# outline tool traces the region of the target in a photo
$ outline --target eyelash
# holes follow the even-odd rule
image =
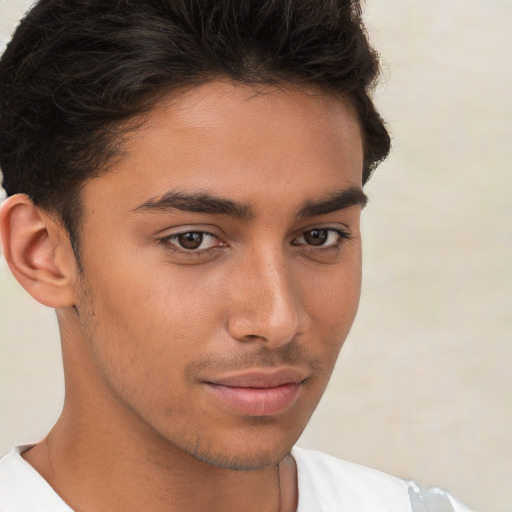
[[[161,238],[157,240],[159,244],[165,246],[166,249],[185,256],[186,257],[200,257],[218,249],[223,247],[227,247],[227,244],[222,243],[218,245],[204,249],[192,249],[188,250],[183,247],[180,248],[170,243],[171,241],[175,241],[178,246],[178,237],[189,234],[199,234],[203,236],[207,236],[219,239],[217,235],[208,231],[202,230],[188,230],[181,232],[172,234]],[[303,237],[305,235],[314,231],[324,231],[338,235],[338,240],[334,244],[327,246],[322,245],[316,246],[308,244],[294,243],[295,239],[293,239],[291,245],[297,247],[306,246],[308,250],[316,252],[339,251],[346,241],[350,240],[352,237],[351,233],[347,230],[329,227],[324,227],[320,228],[313,228],[302,232],[297,238]]]
[[[223,243],[219,245],[205,249],[194,250],[192,249],[188,250],[184,247],[180,248],[171,244],[171,241],[175,240],[177,245],[179,244],[178,239],[181,236],[194,233],[195,234],[199,234],[203,236],[208,236],[219,240],[219,237],[213,233],[203,230],[187,230],[182,232],[172,234],[158,239],[158,244],[165,246],[166,249],[179,254],[192,257],[196,256],[200,257],[212,251],[223,247],[227,247],[227,245]]]
[[[292,243],[293,246],[300,246],[304,245],[307,246],[309,251],[322,251],[326,252],[330,250],[339,251],[344,243],[352,238],[352,236],[347,228],[346,230],[337,228],[327,227],[320,228],[313,228],[302,232],[298,238],[304,237],[305,234],[314,232],[315,231],[325,231],[329,234],[334,233],[339,237],[336,242],[328,246],[322,245],[315,246],[310,244],[306,244]]]

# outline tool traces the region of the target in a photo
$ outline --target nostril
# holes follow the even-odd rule
[[[241,341],[266,341],[266,338],[262,337],[264,336],[253,334],[249,334],[245,335],[241,338],[237,338]]]

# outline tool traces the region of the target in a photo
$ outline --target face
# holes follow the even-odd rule
[[[338,354],[355,316],[360,292],[361,252],[359,221],[364,196],[361,191],[362,143],[359,125],[346,101],[312,89],[306,91],[251,88],[218,80],[161,102],[150,112],[143,126],[126,141],[124,155],[107,173],[87,183],[83,191],[82,260],[84,271],[76,301],[84,344],[97,377],[90,376],[92,387],[101,384],[113,400],[175,449],[217,466],[250,469],[264,468],[281,460],[289,451],[307,423],[326,386]]]

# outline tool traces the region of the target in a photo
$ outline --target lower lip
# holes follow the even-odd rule
[[[268,416],[280,414],[288,410],[297,400],[301,392],[302,386],[298,383],[291,383],[269,388],[251,388],[226,386],[218,384],[208,383],[209,388],[223,401],[231,408],[242,414],[250,416]]]

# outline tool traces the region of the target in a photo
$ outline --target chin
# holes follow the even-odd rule
[[[186,450],[190,455],[197,459],[210,465],[225,469],[241,471],[254,471],[263,470],[275,466],[285,458],[290,452],[296,439],[272,439],[272,435],[268,435],[266,439],[244,439],[244,436],[239,436],[237,440],[233,438],[224,440],[224,442],[211,442],[208,446],[200,441],[194,445],[194,449]]]
[[[277,465],[290,453],[290,449],[284,451],[268,453],[265,452],[237,454],[229,453],[222,453],[224,454],[209,452],[191,454],[196,458],[208,464],[219,468],[238,471],[257,471],[264,470]]]

